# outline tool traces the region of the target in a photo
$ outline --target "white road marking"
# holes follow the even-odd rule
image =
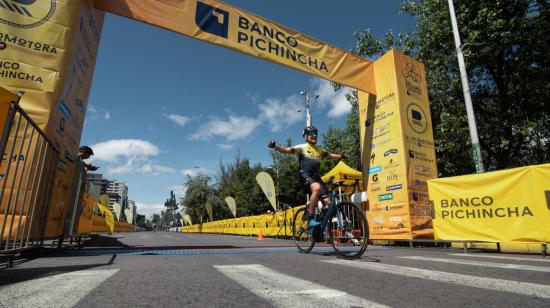
[[[479,266],[497,268],[506,269],[523,270],[543,272],[550,272],[550,267],[535,266],[518,264],[499,263],[482,261],[462,260],[443,258],[437,258],[421,256],[405,256],[397,258],[408,259],[426,261],[440,262],[445,263],[449,263],[465,265]]]
[[[12,308],[21,307],[72,307],[80,301],[85,296],[102,283],[116,273],[119,269],[111,269],[109,270],[85,270],[72,272],[11,284],[0,288],[0,307],[8,307]]]
[[[453,284],[479,288],[491,290],[508,292],[543,298],[550,298],[550,286],[532,283],[475,276],[438,271],[393,265],[370,262],[363,262],[343,260],[327,260],[321,262],[352,267],[362,269],[409,277],[418,278]]]
[[[465,254],[461,253],[463,254],[450,254],[448,255],[455,256],[465,257],[486,258],[502,259],[513,260],[521,261],[540,262],[550,262],[550,258],[541,258],[543,257],[537,258],[524,258],[520,257],[502,256],[491,255],[471,254]]]
[[[252,264],[250,265],[219,265],[214,267],[229,278],[235,281],[253,293],[270,302],[277,307],[382,307],[389,307],[384,305],[351,295],[343,291],[333,289],[305,280],[280,273],[262,265]]]

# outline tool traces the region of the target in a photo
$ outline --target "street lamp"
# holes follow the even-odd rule
[[[461,45],[455,13],[454,5],[452,0],[448,0],[450,14],[456,48],[459,67],[462,83],[469,127],[472,144],[472,151],[477,174],[484,172],[484,168],[482,160],[481,151],[478,136],[475,118],[470,93],[468,80],[466,72],[465,64],[462,49],[465,45]]]
[[[301,95],[305,96],[305,100],[306,118],[306,127],[312,126],[311,106],[310,98],[307,90],[304,90],[300,92],[300,96]],[[319,95],[315,95],[314,99],[318,99],[319,97]],[[297,111],[299,112],[302,110],[301,109]]]

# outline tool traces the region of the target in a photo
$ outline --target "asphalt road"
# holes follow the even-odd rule
[[[60,252],[19,264],[14,268],[0,270],[0,307],[262,307],[464,307],[550,307],[550,259],[535,255],[470,252],[466,255],[460,249],[421,248],[369,247],[361,260],[349,261],[340,259],[329,249],[314,250],[311,254],[299,254],[290,240],[265,239],[260,241],[253,237],[159,232],[117,233],[110,237],[102,235],[89,242],[84,249]]]

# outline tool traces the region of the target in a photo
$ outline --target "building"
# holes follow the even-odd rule
[[[107,188],[109,184],[107,179],[104,179],[102,174],[98,173],[87,173],[88,192],[95,198],[99,200],[99,196],[107,193]]]
[[[146,219],[145,215],[143,215],[137,214],[136,217],[135,222],[136,220],[136,225],[140,227],[145,227]]]
[[[123,181],[115,180],[108,180],[108,186],[106,192],[109,197],[110,201],[110,207],[113,212],[113,204],[116,203],[120,204],[121,208],[121,217],[125,210],[128,206],[128,188]]]
[[[135,224],[137,215],[137,206],[136,206],[134,201],[132,200],[128,200],[128,208],[132,214],[131,216],[132,220],[131,218],[132,221],[129,220],[127,216],[126,218],[128,219],[126,221],[131,224]]]

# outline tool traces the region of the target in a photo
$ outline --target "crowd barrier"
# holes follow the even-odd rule
[[[62,231],[56,235],[59,239],[58,243],[60,247],[66,238],[74,239],[90,232],[105,232],[107,229],[104,217],[95,215],[97,201],[86,192],[86,172],[80,164],[76,164],[76,170],[68,198],[66,213],[62,221],[54,221],[49,217],[51,197],[55,188],[53,184],[58,168],[58,161],[59,153],[43,132],[22,108],[18,104],[19,97],[0,88],[0,125],[3,129],[0,138],[0,151],[3,155],[0,164],[0,257],[5,257],[9,259],[25,250],[42,247],[43,243],[46,238],[46,228],[49,223]],[[129,232],[134,231],[134,226],[124,222],[116,222],[114,232]]]
[[[17,104],[16,99],[6,100],[7,94],[1,93],[4,99],[0,102],[0,125],[3,129],[0,144],[0,151],[3,155],[0,161],[0,184],[2,188],[0,192],[0,255],[11,255],[26,249],[36,248],[42,245],[54,179],[57,169],[56,165],[58,154],[52,143],[32,120]]]
[[[252,216],[229,219],[198,224],[183,227],[181,232],[202,233],[214,233],[240,235],[259,235],[261,230],[263,236],[285,236],[290,237],[292,233],[292,224],[294,215],[299,209],[304,207],[304,205],[274,213]]]

